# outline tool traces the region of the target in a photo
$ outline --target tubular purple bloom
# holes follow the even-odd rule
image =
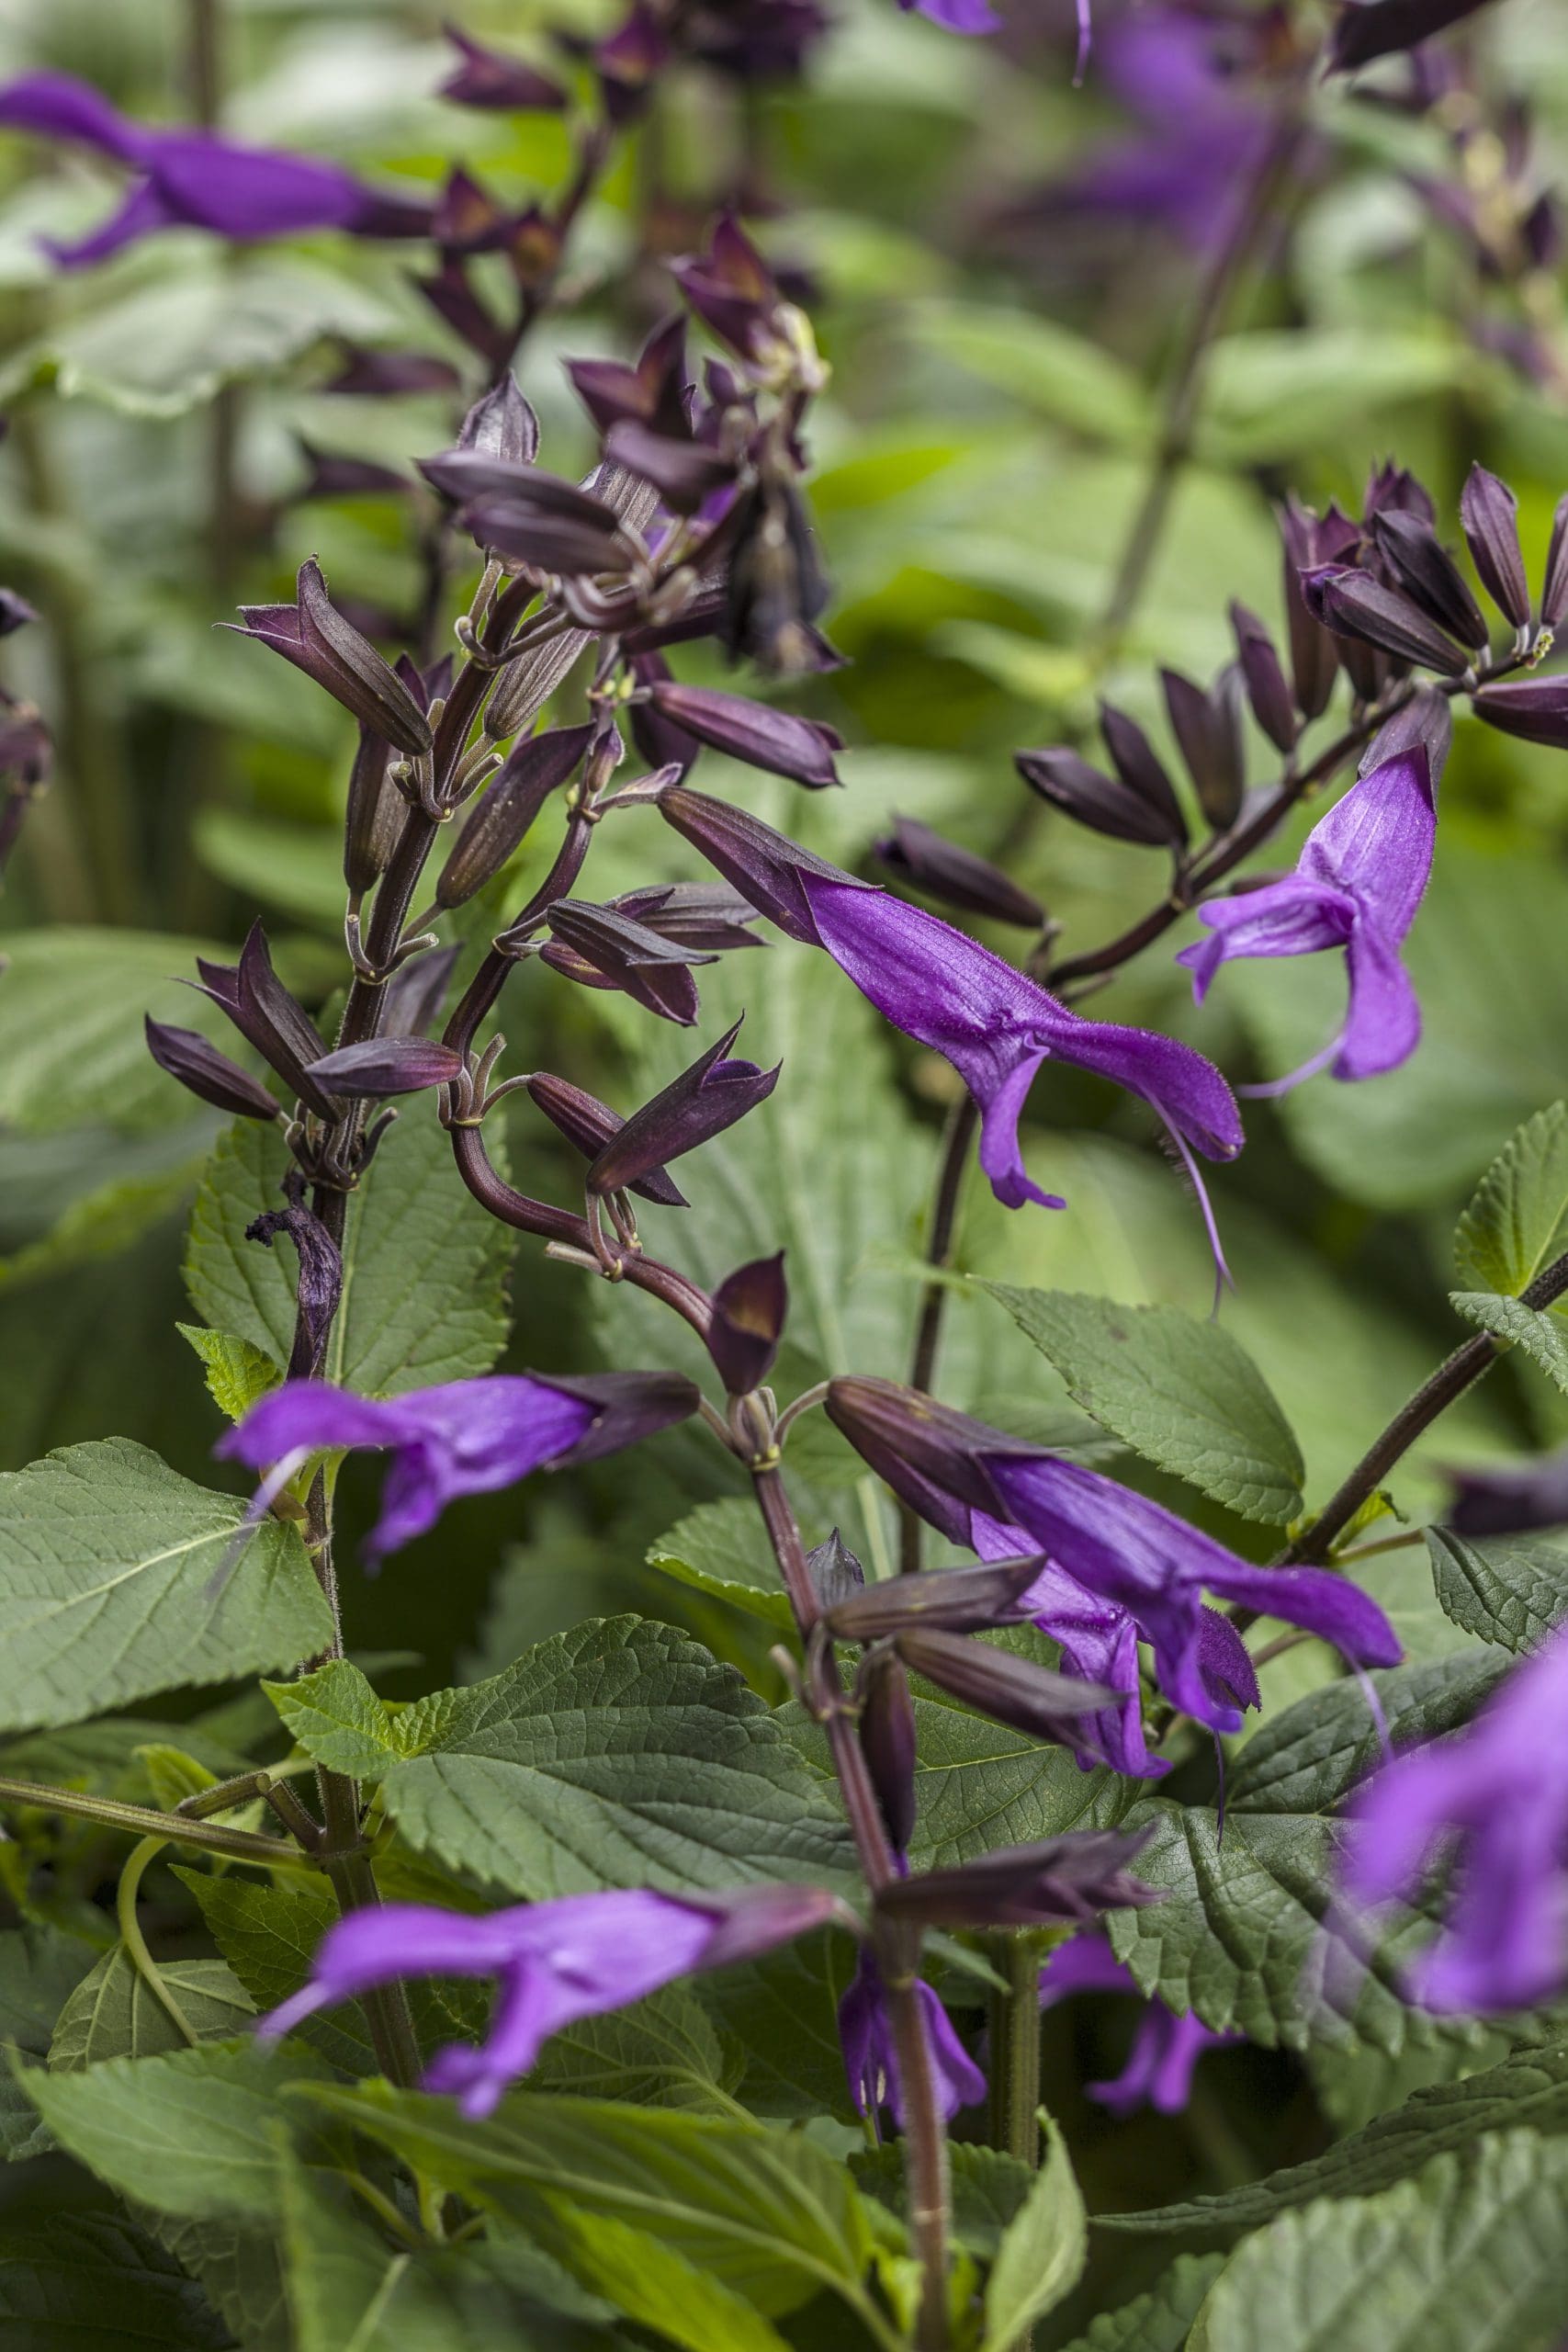
[[[1407,1059],[1420,1040],[1420,1011],[1398,951],[1414,921],[1429,876],[1436,831],[1436,811],[1427,750],[1417,743],[1355,783],[1309,835],[1293,876],[1201,908],[1199,915],[1213,935],[1180,952],[1176,961],[1192,970],[1195,999],[1201,1002],[1221,965],[1235,957],[1281,957],[1342,946],[1347,956],[1350,999],[1344,1028],[1324,1054],[1295,1074],[1255,1091],[1279,1093],[1331,1060],[1335,1077],[1352,1081],[1385,1073]]]
[[[550,1381],[529,1375],[495,1375],[445,1384],[385,1400],[363,1397],[325,1383],[293,1379],[260,1400],[214,1451],[259,1471],[291,1456],[338,1449],[388,1450],[392,1454],[380,1518],[366,1544],[367,1560],[376,1562],[433,1527],[449,1502],[463,1495],[509,1487],[537,1468],[598,1456],[684,1418],[696,1408],[697,1391],[678,1374],[609,1374],[592,1379]]]
[[[857,1972],[839,2006],[838,2023],[852,2097],[861,2115],[870,2118],[885,2108],[901,2131],[905,2119],[896,2048],[885,1986],[874,1955],[863,1948]],[[986,2076],[965,2052],[938,1996],[931,1986],[918,1979],[914,1989],[921,2009],[933,2064],[935,2093],[944,2117],[951,2119],[961,2108],[977,2103],[987,2095]]]
[[[415,1904],[391,1904],[340,1920],[321,1939],[307,1985],[262,2019],[257,2031],[275,2040],[320,2010],[406,1976],[496,1976],[500,1993],[488,2037],[481,2046],[455,2045],[436,2052],[425,2076],[426,2089],[457,2094],[463,2112],[478,2120],[491,2113],[510,2086],[531,2070],[547,2038],[570,2024],[632,2003],[682,1976],[766,1952],[826,1922],[838,1909],[832,1895],[810,1887],[763,1885],[710,1897],[679,1897],[646,1889],[616,1890],[568,1896],[477,1917]]]
[[[340,166],[313,159],[246,147],[208,132],[151,127],[123,117],[93,87],[66,74],[42,72],[22,77],[0,90],[0,124],[39,136],[96,147],[141,175],[117,214],[91,235],[70,245],[48,240],[47,248],[61,266],[74,267],[96,262],[158,229],[174,226],[198,227],[232,241],[253,242],[331,227],[366,237],[423,235],[428,224],[428,207],[379,197]]]
[[[913,9],[946,29],[967,36],[983,35],[999,28],[1001,20],[987,0],[899,0],[899,5],[907,13]]]
[[[1443,1930],[1407,1974],[1414,1997],[1435,2011],[1487,2012],[1528,2007],[1556,1996],[1568,1980],[1568,1757],[1562,1733],[1568,1695],[1568,1636],[1559,1632],[1512,1673],[1466,1730],[1399,1755],[1373,1776],[1354,1802],[1345,1883],[1353,1896],[1372,1904],[1415,1895],[1438,1850],[1461,1849],[1461,1875]]]
[[[1227,1659],[1215,1647],[1201,1599],[1204,1590],[1317,1634],[1360,1666],[1397,1664],[1402,1649],[1381,1608],[1344,1577],[1318,1567],[1265,1568],[1248,1564],[1164,1508],[1108,1477],[1065,1460],[1010,1448],[1005,1440],[979,1461],[1001,1499],[1007,1520],[1087,1590],[1128,1611],[1153,1648],[1160,1687],[1174,1704],[1220,1733],[1235,1733],[1242,1724],[1239,1692],[1227,1680]]]
[[[1089,2095],[1121,2119],[1145,2105],[1168,2115],[1181,2112],[1190,2099],[1193,2070],[1203,2051],[1245,2041],[1240,2033],[1216,2033],[1193,2015],[1178,2015],[1157,1997],[1147,2001],[1123,2073],[1112,2081],[1086,2085]],[[1144,1998],[1130,1971],[1116,1960],[1109,1943],[1097,1934],[1077,1935],[1051,1954],[1040,1971],[1040,2001],[1043,2010],[1080,1992],[1119,1992]]]

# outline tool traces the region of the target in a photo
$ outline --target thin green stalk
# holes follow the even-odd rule
[[[989,1995],[990,2118],[992,2144],[1036,2170],[1040,2160],[1041,2018],[1039,1994],[1040,1952],[1038,1938],[1026,1929],[999,1933],[988,1939],[988,1957],[1006,1984]]]
[[[141,1881],[149,1864],[169,1841],[165,1838],[151,1836],[139,1842],[122,1871],[117,1894],[117,1914],[122,1943],[138,1974],[141,1977],[190,2047],[196,2047],[200,2040],[156,1964],[141,1933],[135,1909]]]
[[[0,1776],[0,1804],[60,1813],[141,1837],[154,1837],[270,1869],[316,1871],[318,1863],[288,1842],[183,1815],[24,1779]]]

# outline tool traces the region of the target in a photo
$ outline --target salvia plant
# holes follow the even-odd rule
[[[16,913],[0,993],[6,1474],[0,1480],[2,2341],[300,2352],[671,2345],[694,2352],[1258,2352],[1555,2346],[1568,2329],[1568,1125],[1561,753],[1568,750],[1568,397],[1547,7],[1464,0],[976,1],[671,0],[431,28],[363,10],[279,51],[261,12],[190,0],[179,119],[147,106],[144,26],[44,8],[6,42],[8,468],[0,834]],[[170,1351],[166,1271],[179,1225],[186,1299]],[[1450,1308],[1432,1270],[1462,1203]],[[418,127],[375,133],[380,90]]]

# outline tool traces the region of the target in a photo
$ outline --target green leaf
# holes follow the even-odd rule
[[[1446,1614],[1465,1631],[1517,1652],[1533,1650],[1556,1625],[1568,1607],[1568,1547],[1518,1536],[1470,1540],[1436,1526],[1425,1531],[1437,1597]]]
[[[1073,1402],[1143,1455],[1247,1518],[1284,1525],[1301,1514],[1304,1467],[1293,1433],[1266,1382],[1244,1349],[1219,1324],[1197,1320],[1170,1306],[1125,1307],[1103,1297],[984,1284],[1005,1306],[1020,1327],[1063,1375]]]
[[[1198,2352],[1547,2352],[1560,2342],[1568,2283],[1568,2147],[1542,2143],[1529,2132],[1511,2132],[1483,2143],[1472,2162],[1441,2155],[1416,2178],[1366,2200],[1325,2199],[1282,2216],[1239,2248],[1209,2292],[1191,2335]]]
[[[606,2213],[585,2213],[563,2199],[547,2195],[543,2201],[549,2222],[534,2227],[576,2278],[587,2282],[628,2317],[691,2352],[790,2352],[786,2340],[744,2297],[676,2250],[660,2234]]]
[[[381,1396],[482,1374],[492,1366],[508,1336],[507,1279],[515,1237],[480,1209],[455,1179],[449,1139],[423,1098],[407,1110],[383,1141],[361,1187],[349,1198],[344,1245],[344,1287],[322,1375],[363,1394]],[[254,1121],[240,1121],[220,1140],[193,1209],[185,1268],[187,1290],[197,1312],[213,1329],[245,1341],[278,1364],[287,1363],[292,1341],[296,1271],[289,1244],[265,1248],[245,1239],[245,1228],[264,1209],[276,1205],[288,1152],[279,1133]]]
[[[794,1630],[794,1616],[764,1526],[751,1500],[731,1498],[699,1506],[648,1550],[649,1564],[658,1570],[782,1629]]]
[[[155,1692],[284,1666],[323,1647],[331,1636],[331,1617],[297,1532],[274,1520],[263,1521],[249,1537],[242,1562],[216,1590],[214,1581],[246,1513],[244,1502],[197,1487],[144,1447],[116,1439],[66,1448],[0,1480],[0,1727],[62,1724]]]
[[[197,2279],[245,2352],[297,2352],[289,2325],[280,2247],[274,2222],[258,2230],[224,2220],[196,2220],[159,2214],[131,2199],[134,2216],[191,2278]],[[274,2117],[275,2143],[282,2139],[282,2119]]]
[[[217,2352],[231,2339],[197,2286],[172,2259],[129,2221],[109,2213],[55,2213],[0,2233],[0,2343],[22,2352]]]
[[[1236,467],[1330,446],[1348,428],[1365,432],[1368,421],[1394,406],[1474,380],[1482,364],[1455,330],[1437,322],[1403,325],[1383,320],[1376,335],[1358,325],[1260,330],[1226,334],[1214,345],[1206,372],[1201,440],[1205,452]]]
[[[176,1327],[202,1362],[208,1390],[220,1409],[231,1421],[241,1421],[259,1397],[279,1384],[283,1377],[282,1366],[260,1348],[243,1338],[181,1322]]]
[[[739,2047],[721,2035],[693,1991],[674,1984],[615,2013],[584,2019],[556,2033],[547,2042],[531,2078],[539,2090],[710,2113],[735,2112],[732,2094],[744,2068]]]
[[[1154,428],[1149,395],[1137,377],[1101,345],[1050,319],[1017,310],[950,302],[927,302],[904,311],[905,323],[919,345],[942,360],[956,363],[1052,421],[1092,437],[1134,447],[1146,446]]]
[[[1367,2197],[1414,2177],[1429,2160],[1448,2152],[1465,2152],[1488,2135],[1515,2128],[1549,2139],[1568,2135],[1568,2047],[1517,2052],[1500,2064],[1459,2081],[1419,2090],[1404,2104],[1376,2118],[1316,2157],[1220,2194],[1195,2198],[1141,2212],[1098,2216],[1096,2225],[1115,2231],[1181,2233],[1198,2231],[1237,2233],[1265,2224],[1281,2212],[1320,2198]]]
[[[1087,2256],[1087,2222],[1083,2202],[1060,2130],[1042,2110],[1046,2143],[1043,2163],[1028,2199],[1004,2232],[987,2286],[982,2352],[1010,2352],[1034,2322],[1056,2306],[1081,2276]]]
[[[389,1766],[381,1791],[384,1807],[415,1848],[510,1894],[533,1899],[619,1883],[709,1889],[752,1878],[833,1878],[849,1866],[848,1838],[834,1806],[759,1698],[698,1644],[656,1623],[627,1617],[589,1623],[540,1645],[496,1679],[422,1701],[402,1718],[401,1735],[418,1749],[434,1725],[439,1746]]]
[[[160,1125],[188,1110],[189,1097],[152,1061],[145,1046],[143,1014],[220,1038],[229,1030],[224,1015],[175,977],[192,970],[197,956],[222,956],[222,947],[184,937],[116,930],[52,926],[18,933],[7,942],[6,982],[0,992],[0,1123],[37,1135],[94,1122],[128,1131]]]
[[[1518,1127],[1488,1171],[1459,1223],[1454,1243],[1456,1270],[1465,1290],[1518,1295],[1568,1245],[1568,1103],[1558,1101]]]
[[[294,2042],[275,2049],[250,2042],[220,2044],[140,2059],[116,2058],[74,2073],[28,2073],[24,2086],[61,2145],[118,2193],[175,2219],[237,2221],[252,2224],[276,2208],[279,2096],[287,2086],[324,2071],[307,2049]]]
[[[1225,2259],[1222,2254],[1180,2256],[1147,2292],[1096,2318],[1085,2334],[1074,2339],[1064,2352],[1183,2352],[1194,2317]]]
[[[55,1224],[43,1235],[0,1261],[0,1286],[20,1285],[120,1253],[184,1203],[195,1184],[203,1159],[192,1156],[149,1172],[120,1178],[89,1191],[69,1204]]]
[[[1552,1313],[1531,1309],[1517,1299],[1491,1293],[1450,1292],[1450,1305],[1468,1321],[1509,1344],[1520,1346],[1559,1388],[1568,1393],[1568,1342],[1562,1318]]]
[[[729,1966],[696,1980],[694,1989],[706,2012],[741,2052],[745,2069],[737,2088],[745,2105],[756,2113],[799,2122],[828,2113],[843,2122],[853,2120],[837,2022],[837,2007],[854,1971],[853,1949],[845,1935],[826,1932],[802,1939],[759,1960]]]
[[[1082,1771],[1065,1748],[1043,1747],[1038,1741],[958,1707],[917,1695],[916,1830],[910,1855],[917,1867],[947,1867],[976,1858],[998,1846],[1032,1843],[1063,1835],[1070,1829],[1112,1827],[1127,1801],[1127,1783],[1107,1770]]]
[[[962,2245],[992,2261],[1008,2228],[1023,2207],[1036,2183],[1036,2172],[1017,2158],[978,2143],[954,2142],[948,2147],[953,2233]],[[895,2214],[905,2215],[908,2199],[907,2168],[901,2142],[853,2153],[848,2160],[858,2185]]]
[[[1159,1798],[1137,1802],[1121,1826],[1152,1832],[1136,1862],[1139,1879],[1166,1891],[1168,1899],[1139,1913],[1112,1913],[1108,1921],[1112,1945],[1145,1991],[1222,2030],[1237,2030],[1265,2046],[1303,2049],[1314,2038],[1370,2045],[1391,2055],[1471,2030],[1407,2007],[1398,1988],[1401,1964],[1424,1930],[1414,1917],[1362,1963],[1325,1930],[1340,1902],[1342,1826],[1332,1809],[1382,1750],[1360,1686],[1348,1682],[1319,1689],[1263,1725],[1247,1743],[1232,1781],[1222,1838],[1215,1812]],[[1372,1678],[1396,1744],[1447,1729],[1468,1717],[1503,1670],[1502,1659],[1461,1652]]]
[[[48,2062],[52,2072],[74,2072],[118,2057],[141,2058],[190,2047],[189,2041],[121,1943],[105,1955],[62,2007],[50,2046]],[[198,2042],[223,2040],[243,2032],[254,2014],[254,2005],[231,1970],[221,1960],[181,1959],[159,1962],[159,1973]]]
[[[312,2107],[344,2120],[470,2199],[526,2227],[592,2287],[579,2245],[552,2245],[548,2221],[563,2208],[648,2233],[770,2318],[795,2310],[825,2286],[856,2300],[871,2246],[871,2232],[848,2172],[803,2137],[755,2125],[532,2093],[513,2093],[492,2120],[479,2124],[461,2118],[449,2104],[377,2084],[354,2091],[311,2086],[305,2095]]]
[[[175,268],[167,265],[131,289],[89,304],[12,356],[0,372],[0,399],[11,400],[28,390],[51,385],[61,398],[85,398],[132,416],[167,419],[205,404],[227,383],[273,377],[329,335],[384,335],[391,315],[383,304],[351,277],[298,257],[186,250]]]
[[[53,1928],[30,1925],[0,1932],[0,2056],[11,2049],[31,2059],[46,2059],[58,2016],[93,1963],[92,1947]],[[44,2153],[53,2144],[34,2106],[9,2065],[0,2065],[0,2155],[10,2162]]]
[[[294,1742],[327,1770],[355,1778],[379,1780],[390,1763],[435,1741],[406,1743],[400,1736],[400,1724],[406,1726],[416,1711],[408,1708],[395,1713],[378,1695],[360,1668],[341,1657],[288,1683],[266,1682],[262,1685]]]

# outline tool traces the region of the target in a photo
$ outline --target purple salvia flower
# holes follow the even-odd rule
[[[1430,873],[1436,829],[1435,803],[1427,752],[1416,744],[1365,775],[1348,790],[1309,835],[1293,876],[1199,910],[1212,935],[1179,953],[1177,961],[1193,970],[1194,996],[1201,1003],[1219,967],[1234,957],[1279,957],[1343,947],[1348,969],[1349,1001],[1345,1025],[1328,1047],[1303,1069],[1255,1092],[1279,1093],[1331,1062],[1335,1077],[1353,1081],[1391,1071],[1412,1055],[1420,1038],[1420,1008],[1398,952],[1417,911]]]
[[[1164,2114],[1180,2113],[1190,2099],[1193,2070],[1203,2051],[1244,2041],[1243,2034],[1214,2032],[1193,2015],[1178,2015],[1157,1997],[1147,2001],[1123,2073],[1113,2080],[1086,2086],[1089,2095],[1121,2119],[1146,2105]],[[1040,1998],[1043,2010],[1080,1992],[1119,1992],[1143,1997],[1131,1972],[1115,1958],[1109,1943],[1097,1934],[1078,1935],[1052,1953],[1040,1971]]]
[[[999,28],[1000,19],[987,0],[899,0],[899,6],[906,13],[915,10],[946,29],[964,35],[983,35]]]
[[[233,242],[254,242],[333,227],[363,237],[401,237],[425,234],[430,213],[424,205],[382,198],[335,164],[243,146],[207,131],[149,127],[123,116],[90,85],[66,74],[40,71],[0,88],[0,124],[35,135],[95,147],[139,175],[119,211],[94,233],[72,245],[47,241],[47,249],[62,267],[76,267],[97,262],[161,228],[195,226]]]
[[[899,2071],[885,1986],[874,1955],[863,1948],[857,1972],[839,2006],[838,2023],[852,2097],[860,2114],[870,2119],[886,2108],[900,2131],[905,2121]],[[977,2103],[987,2095],[986,2076],[965,2052],[936,1992],[920,1979],[914,1987],[922,2014],[933,2068],[935,2094],[944,2118],[951,2119],[961,2108]]]
[[[1460,1847],[1462,1873],[1442,1932],[1407,1973],[1413,1996],[1431,2010],[1483,2013],[1529,2007],[1560,1995],[1568,1977],[1568,1751],[1562,1734],[1568,1696],[1568,1636],[1560,1632],[1513,1673],[1465,1731],[1399,1755],[1372,1777],[1353,1805],[1346,1881],[1351,1895],[1373,1904],[1413,1895],[1423,1883],[1437,1851]]]
[[[838,1909],[834,1897],[818,1889],[780,1885],[743,1889],[729,1894],[685,1898],[643,1889],[581,1894],[477,1917],[415,1904],[390,1904],[340,1921],[324,1936],[306,1985],[261,2021],[259,2034],[274,2040],[321,2010],[407,1976],[495,1976],[501,1990],[489,2034],[482,2046],[452,2045],[436,2052],[424,2077],[426,2089],[457,2094],[464,2114],[479,2120],[492,2112],[510,2086],[531,2070],[547,2038],[571,2023],[627,2005],[687,1974],[762,1954],[826,1922]]]
[[[1153,1649],[1160,1688],[1177,1707],[1222,1734],[1241,1728],[1240,1696],[1256,1701],[1256,1679],[1245,1694],[1226,1686],[1227,1668],[1206,1627],[1203,1591],[1316,1634],[1360,1666],[1388,1666],[1399,1662],[1401,1646],[1381,1608],[1345,1577],[1321,1568],[1255,1566],[1145,1497],[1079,1464],[1051,1456],[1020,1452],[1002,1440],[997,1453],[982,1454],[979,1464],[1000,1497],[1007,1521],[1086,1589],[1127,1610]]]
[[[328,1450],[383,1450],[392,1454],[380,1518],[366,1544],[367,1560],[375,1563],[432,1527],[450,1502],[462,1495],[507,1487],[538,1468],[599,1457],[686,1417],[697,1405],[695,1386],[678,1374],[630,1374],[549,1380],[529,1375],[494,1375],[444,1384],[388,1399],[368,1398],[318,1381],[292,1380],[262,1399],[214,1448],[218,1454],[271,1473],[265,1491],[276,1491],[280,1466]]]

